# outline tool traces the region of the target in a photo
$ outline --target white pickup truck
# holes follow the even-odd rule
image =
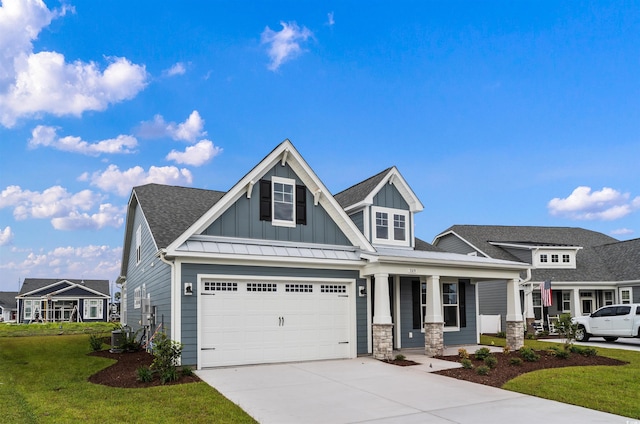
[[[588,341],[591,336],[602,337],[607,341],[611,342],[616,340],[620,337],[635,337],[640,338],[640,304],[621,304],[606,306],[601,308],[587,316],[581,316],[572,318],[572,322],[578,325],[575,337],[577,341]]]

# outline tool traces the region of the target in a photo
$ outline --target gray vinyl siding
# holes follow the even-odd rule
[[[364,234],[365,234],[364,225],[364,211],[360,211],[350,215],[351,220],[352,220],[359,230]]]
[[[532,262],[532,252],[529,250],[518,249],[508,248],[503,249],[505,250],[515,257],[519,260],[523,262],[531,264]]]
[[[135,289],[144,285],[146,294],[150,296],[150,304],[152,309],[157,307],[156,326],[162,322],[164,324],[163,328],[169,337],[171,333],[171,267],[160,260],[157,256],[156,247],[138,204],[135,211],[131,248],[128,254],[128,273],[126,282],[127,302],[126,324],[136,331],[141,327],[140,322],[142,318],[142,308],[134,309]],[[136,265],[136,231],[141,225],[141,262]]]
[[[181,296],[182,306],[182,323],[181,327],[183,348],[182,355],[182,365],[195,365],[197,361],[197,319],[198,315],[197,306],[197,295],[199,288],[197,282],[198,274],[244,275],[293,277],[324,278],[347,278],[356,280],[356,302],[357,354],[366,354],[368,345],[367,335],[366,302],[366,297],[357,297],[357,285],[366,285],[366,280],[359,279],[359,271],[323,269],[289,268],[262,267],[256,266],[241,266],[206,264],[183,264],[181,281],[193,283],[194,296]]]
[[[437,240],[436,246],[446,251],[454,253],[463,254],[467,254],[475,252],[481,256],[480,252],[478,252],[469,245],[453,234],[449,234],[442,237]]]
[[[400,282],[400,302],[401,324],[400,339],[402,348],[423,347],[425,342],[423,333],[420,328],[413,328],[413,313],[412,282],[416,278],[401,277]],[[457,331],[444,331],[444,344],[448,346],[452,345],[473,344],[477,343],[475,286],[465,283],[466,325]],[[410,339],[409,333],[413,333]]]
[[[373,206],[385,207],[404,210],[410,210],[409,206],[403,197],[397,189],[393,184],[385,184],[378,192],[374,197],[373,202]]]
[[[260,221],[260,185],[255,183],[250,200],[244,194],[202,233],[208,235],[286,241],[340,245],[351,245],[348,239],[321,205],[314,205],[314,199],[312,193],[306,188],[306,199],[307,225],[298,224],[294,228],[275,226],[269,221]],[[262,179],[270,179],[274,176],[295,179],[297,184],[301,184],[300,179],[288,165],[282,166],[278,163]]]
[[[507,296],[507,286],[506,281],[484,281],[478,283],[479,314],[486,315],[501,315],[501,324],[503,331],[506,330],[506,320],[507,306],[506,302]]]

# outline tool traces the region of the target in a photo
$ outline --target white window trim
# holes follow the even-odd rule
[[[632,289],[630,288],[620,288],[619,291],[620,300],[619,301],[620,304],[631,304],[633,299],[632,293]],[[627,300],[623,299],[623,293],[628,293],[628,298]]]
[[[141,261],[141,225],[139,225],[136,231],[136,265],[138,265]]]
[[[371,206],[371,233],[372,243],[377,244],[404,246],[410,246],[412,235],[410,231],[410,211],[376,206]],[[387,213],[387,220],[388,238],[378,238],[376,228],[376,212]],[[405,217],[405,240],[395,240],[394,215],[400,215]]]
[[[567,312],[571,312],[571,292],[569,291],[562,291],[562,303],[561,308],[562,306],[562,312],[567,313]]]
[[[296,181],[293,179],[279,177],[273,176],[271,179],[271,203],[272,225],[277,226],[296,228]],[[292,221],[287,220],[275,219],[275,198],[274,191],[276,183],[288,185],[292,186]]]
[[[138,287],[134,289],[134,309],[139,309],[141,306],[141,300],[142,296],[141,291],[141,287]]]
[[[443,332],[454,331],[460,331],[460,293],[459,282],[451,282],[445,281],[441,283],[441,293],[443,325]],[[456,304],[444,304],[444,284],[451,284],[456,286]],[[445,307],[450,308],[456,308],[456,326],[447,326],[444,322],[445,312],[444,314]]]
[[[103,303],[104,303],[102,299],[84,299],[84,319],[93,319],[91,320],[103,319],[104,314],[103,307]],[[97,316],[91,316],[90,313],[92,304],[97,305]]]

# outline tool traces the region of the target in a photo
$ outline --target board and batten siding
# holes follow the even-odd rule
[[[290,241],[306,243],[314,243],[336,245],[351,245],[348,239],[325,210],[321,204],[315,205],[313,196],[309,189],[305,189],[306,201],[307,225],[298,224],[294,227],[275,226],[269,221],[260,221],[260,207],[259,184],[256,184],[249,200],[244,194],[201,234],[208,235],[269,240]],[[298,185],[302,184],[300,179],[288,165],[282,166],[278,163],[262,177],[269,180],[274,176],[285,178],[294,179]]]
[[[321,279],[326,278],[335,278],[352,279],[356,281],[355,293],[356,298],[355,302],[356,306],[355,316],[357,328],[357,354],[366,354],[368,343],[367,336],[366,297],[357,297],[357,286],[366,286],[366,280],[359,279],[359,271],[323,269],[291,268],[284,268],[252,266],[217,265],[211,264],[192,264],[184,263],[181,268],[182,272],[182,282],[191,282],[193,286],[193,296],[181,296],[182,306],[182,321],[181,328],[183,348],[181,361],[183,365],[197,365],[197,343],[198,331],[197,327],[198,313],[197,307],[198,279],[199,274],[235,275],[240,276],[253,275],[257,277],[282,277],[315,278]]]
[[[402,348],[423,347],[425,343],[424,334],[421,328],[414,328],[413,323],[413,300],[412,281],[416,280],[415,278],[405,277],[400,277],[400,322],[401,320],[400,340]],[[476,310],[476,305],[475,286],[467,282],[465,286],[466,327],[461,327],[458,331],[444,331],[444,345],[454,345],[473,344],[477,343]]]
[[[350,218],[361,232],[366,235],[364,227],[364,211],[359,211],[350,215]]]
[[[165,331],[168,337],[171,333],[171,268],[157,257],[157,249],[139,205],[137,205],[135,211],[132,240],[128,254],[128,263],[126,284],[127,300],[126,324],[136,331],[141,328],[142,308],[134,309],[135,289],[144,285],[144,292],[149,295],[151,308],[156,307],[157,315],[155,319],[157,325],[163,322]],[[139,226],[141,230],[141,262],[136,264],[136,245],[135,234]],[[155,331],[155,328],[150,331]]]
[[[373,199],[373,206],[384,207],[396,209],[406,210],[410,210],[409,206],[401,194],[393,184],[385,184],[378,192]]]
[[[484,315],[501,315],[501,327],[503,331],[506,331],[507,298],[507,281],[483,281],[478,283],[479,314]]]

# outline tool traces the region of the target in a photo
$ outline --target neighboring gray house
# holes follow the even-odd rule
[[[18,322],[22,323],[39,322],[85,322],[108,321],[109,312],[110,289],[108,280],[61,279],[41,278],[25,278],[20,291],[16,297],[18,301]]]
[[[531,274],[521,286],[524,314],[526,319],[547,321],[548,316],[555,316],[569,312],[572,316],[588,314],[602,306],[617,303],[640,302],[640,239],[620,241],[601,233],[580,228],[523,226],[455,225],[435,237],[432,244],[447,251],[481,257],[525,262],[531,265]],[[503,284],[497,283],[485,285],[480,292],[480,314],[505,314],[507,308],[501,297],[504,291]],[[552,296],[552,305],[543,309],[540,284],[547,280],[551,282]]]
[[[183,343],[182,364],[203,367],[354,357],[369,354],[381,359],[391,358],[393,349],[424,346],[426,355],[440,355],[445,344],[477,343],[479,335],[476,323],[477,287],[484,281],[502,280],[509,294],[502,299],[509,305],[508,321],[514,330],[523,328],[518,294],[518,277],[528,265],[517,262],[446,253],[414,237],[414,215],[424,208],[395,166],[333,196],[291,143],[286,139],[226,192],[151,184],[133,188],[128,207],[121,274],[118,281],[122,286],[122,321],[136,330],[143,327],[148,335],[164,330],[171,339]],[[514,349],[522,345],[522,331],[511,332],[507,340]]]
[[[16,297],[18,294],[18,292],[0,292],[0,322],[15,322],[17,318],[17,304]]]

